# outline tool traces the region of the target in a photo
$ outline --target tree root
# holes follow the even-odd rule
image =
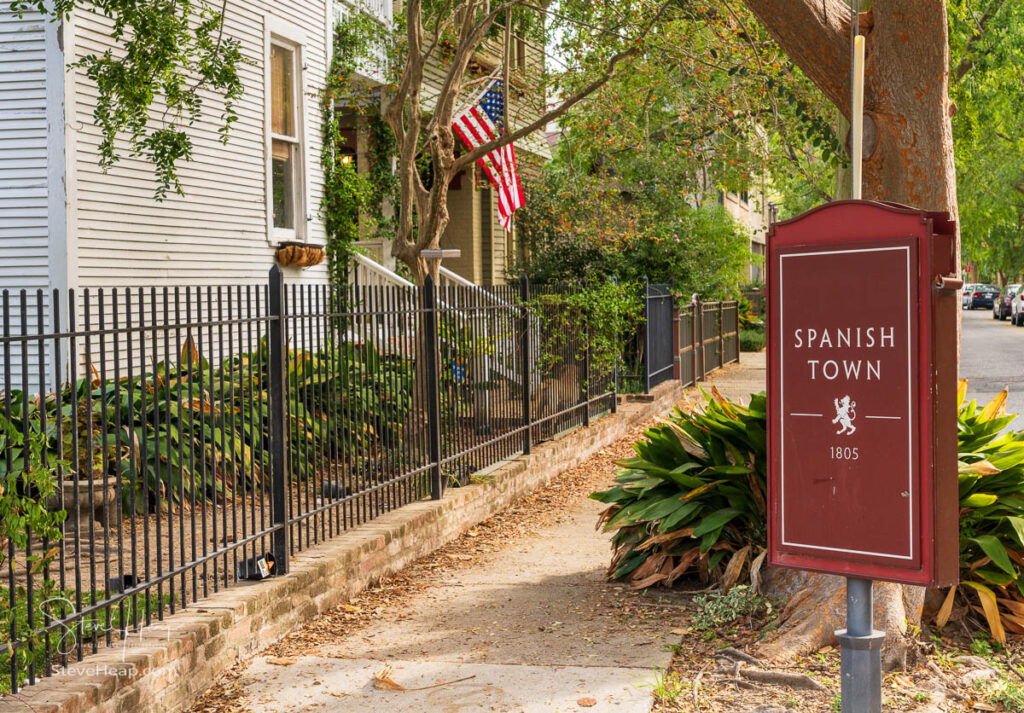
[[[801,674],[753,669],[740,669],[739,675],[746,679],[760,683],[782,685],[791,688],[816,691],[823,691],[828,690],[824,685],[805,674]]]
[[[773,599],[789,602],[782,612],[778,635],[758,648],[758,653],[768,661],[784,661],[815,652],[824,646],[835,645],[835,631],[845,628],[845,581],[842,577],[770,568],[764,574],[762,590]],[[884,670],[903,670],[916,661],[918,647],[913,636],[908,635],[908,625],[920,625],[925,589],[888,583],[874,583],[875,627],[887,633],[882,656]]]

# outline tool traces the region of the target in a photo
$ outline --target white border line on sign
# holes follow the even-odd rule
[[[894,246],[892,247],[838,250],[783,254],[779,256],[779,333],[778,351],[779,355],[780,433],[785,433],[785,408],[784,371],[781,359],[783,353],[784,327],[783,323],[784,299],[783,260],[787,258],[859,253],[903,251],[906,257],[907,271],[907,383],[908,459],[908,489],[909,555],[875,552],[790,542],[786,540],[785,515],[785,439],[780,437],[781,460],[780,465],[781,525],[782,545],[807,549],[863,555],[904,560],[914,559],[913,476],[913,426],[912,383],[911,282],[910,246]],[[872,418],[901,420],[902,417],[868,417]],[[810,416],[815,414],[794,414],[789,416]]]

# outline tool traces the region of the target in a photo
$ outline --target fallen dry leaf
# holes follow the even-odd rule
[[[274,665],[283,666],[287,666],[296,663],[297,659],[292,657],[272,657],[267,659],[267,663]]]
[[[596,699],[589,697],[585,697],[587,698],[582,698],[577,701],[577,705],[581,707],[593,707],[597,705]]]
[[[374,675],[373,680],[375,688],[382,690],[402,691],[407,689],[391,679],[391,675],[394,669],[389,665]]]
[[[475,675],[415,688],[407,688],[399,684],[392,679],[393,667],[388,665],[383,669],[374,675],[374,687],[381,690],[402,691],[419,691],[437,688],[469,680],[475,678]]]

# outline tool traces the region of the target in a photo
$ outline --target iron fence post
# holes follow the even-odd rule
[[[645,325],[644,330],[643,361],[644,387],[644,393],[649,394],[651,390],[650,357],[651,334],[650,325],[650,305],[651,303],[650,286],[648,278],[644,276],[644,315]]]
[[[441,436],[439,383],[440,379],[438,351],[439,345],[436,300],[436,288],[432,276],[428,274],[425,278],[422,288],[422,297],[424,336],[421,341],[424,363],[423,373],[426,379],[425,391],[429,455],[431,466],[430,475],[431,495],[432,499],[437,500],[443,496],[443,486],[441,460]]]
[[[703,381],[706,375],[706,361],[704,351],[704,310],[702,302],[698,296],[695,306],[695,317],[696,335],[697,339],[696,344],[698,347],[699,354],[695,364],[699,361],[699,369],[694,370],[695,381]]]
[[[275,528],[271,538],[271,545],[275,562],[275,574],[284,575],[289,571],[289,536],[287,516],[287,486],[289,479],[286,452],[285,355],[285,314],[283,274],[279,266],[273,265],[269,275],[269,319],[267,328],[269,333],[269,367],[270,433],[272,466],[271,481],[271,507],[272,523]]]
[[[697,306],[696,295],[690,305],[691,317],[691,339],[692,385],[695,385],[698,380],[698,354],[697,331]]]
[[[724,313],[724,302],[719,300],[718,314],[719,350],[719,358],[718,362],[721,368],[725,366],[725,336]]]
[[[589,389],[590,371],[590,348],[589,339],[583,351],[582,378],[580,388],[580,397],[584,407],[583,416],[583,426],[589,426],[591,422],[590,409]]]
[[[528,275],[523,274],[520,279],[520,298],[522,311],[520,321],[520,346],[522,385],[522,419],[524,431],[523,444],[523,453],[527,455],[531,453],[532,428],[531,403],[531,383],[532,379],[530,359],[530,321],[528,305],[530,292]]]
[[[614,356],[612,371],[612,389],[611,412],[613,414],[617,413],[618,399],[619,369],[619,365],[622,354],[618,353]],[[617,284],[617,279],[613,275],[611,279],[613,284]]]
[[[739,323],[739,302],[735,301],[733,309],[733,322],[735,329],[736,359],[736,363],[740,363],[741,350],[740,346]]]

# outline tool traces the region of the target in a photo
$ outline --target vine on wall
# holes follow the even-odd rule
[[[375,49],[386,44],[386,30],[372,18],[356,13],[335,23],[332,60],[321,104],[323,115],[323,145],[321,159],[324,176],[324,195],[321,207],[327,236],[328,273],[333,284],[344,286],[347,282],[351,259],[358,239],[377,235],[391,238],[395,220],[389,215],[398,184],[392,169],[392,160],[397,148],[392,132],[380,118],[379,98],[368,83],[359,81],[355,76],[359,70],[368,71]],[[368,171],[362,176],[345,149],[356,150],[355,146],[347,146],[340,132],[342,115],[348,110],[366,119],[369,138]]]

